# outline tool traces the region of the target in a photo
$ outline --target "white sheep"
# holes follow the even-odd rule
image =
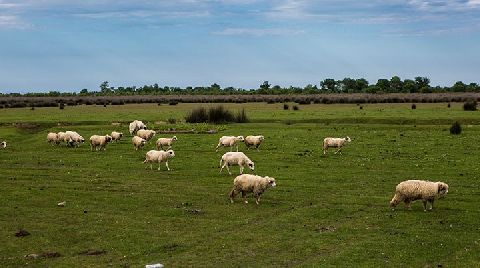
[[[254,170],[254,162],[249,159],[243,152],[226,152],[222,157],[220,161],[220,167],[221,165],[220,174],[225,166],[226,167],[229,174],[231,175],[230,171],[229,166],[238,165],[240,168],[240,174],[243,174],[244,167],[247,166],[252,170]]]
[[[430,206],[429,210],[433,210],[433,204],[435,199],[441,198],[445,196],[448,192],[448,184],[441,182],[434,182],[422,180],[407,180],[400,183],[396,186],[395,195],[389,203],[393,211],[400,202],[404,201],[407,208],[411,210],[411,202],[417,200],[421,199],[423,203],[424,211],[427,211],[427,203],[430,202]]]
[[[74,131],[66,131],[65,134],[64,141],[67,142],[67,145],[79,147],[80,143],[84,143],[85,140],[81,135]]]
[[[140,137],[136,136],[135,135],[132,139],[132,142],[134,146],[135,150],[139,150],[138,149],[143,147],[145,145],[146,141],[146,140]]]
[[[51,144],[52,145],[57,145],[61,142],[60,141],[57,133],[53,133],[51,132],[47,134],[47,142]]]
[[[256,149],[259,150],[258,148],[263,141],[264,141],[264,136],[262,135],[258,135],[260,136],[249,136],[245,137],[244,142],[248,150],[251,146],[255,146]]]
[[[232,148],[235,144],[238,153],[238,146],[237,142],[241,142],[244,141],[244,137],[242,136],[236,136],[238,137],[232,136],[222,136],[219,140],[219,142],[215,149],[216,149],[216,152],[218,152],[218,148],[222,146],[225,147],[230,147],[230,151],[232,151]]]
[[[120,140],[123,136],[123,133],[121,132],[112,131],[111,136],[112,137],[112,141],[116,141],[115,142]]]
[[[347,142],[351,142],[351,140],[348,136],[344,138],[334,138],[328,137],[324,139],[323,144],[323,153],[326,154],[327,150],[330,147],[334,147],[339,149],[335,152],[336,155],[339,151],[341,155],[341,149]]]
[[[171,137],[173,138],[159,138],[156,142],[156,146],[157,150],[163,149],[163,146],[168,146],[167,149],[167,150],[172,148],[172,143],[175,141],[177,141],[177,137],[175,136]]]
[[[0,149],[3,149],[7,147],[7,142],[6,141],[2,141],[0,144]]]
[[[135,120],[129,124],[129,131],[131,135],[135,135],[138,130],[142,129],[146,129],[146,125],[141,121],[137,120]]]
[[[172,150],[165,151],[161,150],[159,151],[155,150],[151,150],[146,153],[146,157],[143,163],[150,163],[150,168],[153,169],[152,167],[152,163],[154,162],[158,162],[159,164],[158,170],[160,170],[160,164],[164,161],[167,168],[167,170],[170,170],[168,165],[168,161],[169,159],[174,157],[175,155],[174,151]]]
[[[68,137],[65,132],[59,132],[57,133],[58,141],[61,142],[66,142],[68,146],[72,141],[69,135]]]
[[[275,179],[267,176],[263,177],[255,175],[249,174],[238,175],[234,180],[233,188],[230,193],[230,199],[232,204],[236,195],[241,192],[244,202],[247,203],[246,196],[247,193],[252,192],[255,199],[257,206],[259,203],[261,195],[265,192],[265,190],[271,187],[275,187],[276,183]]]
[[[156,131],[152,130],[149,130],[141,129],[137,131],[136,135],[148,141],[156,135]]]
[[[90,141],[91,149],[92,151],[97,150],[95,151],[102,150],[100,149],[106,150],[106,146],[112,139],[112,137],[108,134],[104,136],[97,135],[93,135],[90,137]]]

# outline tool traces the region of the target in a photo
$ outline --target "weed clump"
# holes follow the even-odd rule
[[[416,104],[415,103],[411,105],[411,109],[413,109],[413,110],[417,108]]]
[[[212,107],[207,110],[204,107],[196,108],[189,113],[185,118],[187,123],[211,123],[215,124],[232,122],[243,123],[248,122],[248,118],[244,108],[235,115],[230,111],[226,109],[222,106],[215,106],[217,107]]]
[[[469,100],[464,103],[463,108],[466,111],[476,111],[477,109],[477,101],[475,100]]]
[[[459,122],[454,122],[450,128],[450,133],[453,135],[458,135],[460,134],[462,130],[461,126]]]
[[[289,110],[289,105],[287,104],[283,104],[283,109],[285,110]]]
[[[296,105],[294,105],[293,108],[293,110],[299,110],[299,107]]]

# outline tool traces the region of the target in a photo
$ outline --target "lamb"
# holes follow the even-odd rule
[[[3,149],[7,147],[7,145],[6,141],[2,141],[0,144],[0,149]]]
[[[106,150],[106,146],[112,139],[112,137],[108,134],[104,136],[94,135],[93,134],[90,138],[90,142],[91,148],[92,151],[97,150],[95,151],[102,150],[100,149]]]
[[[244,142],[248,150],[251,146],[255,146],[256,149],[259,150],[258,148],[263,141],[264,140],[264,136],[262,135],[258,135],[260,136],[249,136],[245,137]]]
[[[448,192],[448,184],[441,182],[434,182],[422,180],[408,180],[400,183],[396,186],[395,195],[389,203],[393,211],[400,202],[404,201],[406,206],[410,211],[411,207],[410,202],[421,199],[423,203],[424,211],[427,211],[427,203],[430,202],[430,206],[429,210],[433,210],[433,204],[435,199],[441,198],[445,197]]]
[[[172,148],[172,143],[175,141],[177,141],[177,137],[175,136],[171,137],[173,138],[159,138],[156,142],[156,144],[157,150],[162,149],[163,149],[163,146],[168,146],[167,150]]]
[[[135,135],[138,130],[142,129],[146,129],[146,125],[141,121],[137,120],[135,120],[129,124],[129,131],[131,135]]]
[[[243,174],[244,167],[247,166],[252,170],[254,170],[254,162],[249,159],[243,152],[226,152],[222,157],[220,161],[220,167],[221,165],[220,174],[225,166],[226,167],[229,174],[232,175],[228,166],[237,165],[240,167],[240,174]]]
[[[79,147],[80,143],[84,143],[85,139],[75,131],[66,131],[65,134],[64,141],[67,142],[67,145]]]
[[[261,195],[269,188],[277,186],[275,179],[267,176],[263,177],[255,175],[247,174],[237,176],[234,180],[233,188],[230,193],[230,200],[232,204],[235,201],[233,200],[238,193],[241,191],[244,202],[247,203],[246,196],[247,193],[252,192],[255,199],[257,206],[259,203]]]
[[[156,133],[154,130],[148,130],[142,129],[137,131],[136,135],[148,141],[153,137],[157,134]]]
[[[61,142],[60,141],[57,133],[53,133],[51,132],[47,134],[47,142],[51,144],[52,145],[57,145]]]
[[[132,142],[134,146],[135,150],[139,150],[138,149],[143,147],[145,145],[146,141],[146,140],[137,136],[135,136],[132,138]]]
[[[220,146],[229,147],[230,147],[230,151],[232,151],[232,148],[235,144],[238,153],[238,146],[237,142],[240,141],[244,141],[244,137],[242,136],[236,136],[238,137],[232,136],[222,136],[219,140],[219,142],[216,148],[215,148],[217,153]]]
[[[161,150],[159,151],[155,150],[151,150],[146,153],[146,158],[143,163],[150,163],[150,168],[153,169],[152,167],[152,163],[154,162],[158,162],[159,164],[158,170],[160,170],[160,163],[165,162],[165,164],[167,168],[167,170],[170,170],[168,165],[168,161],[169,159],[174,157],[175,155],[174,151],[172,150],[165,151]]]
[[[348,136],[344,138],[334,138],[328,137],[324,139],[323,144],[323,150],[324,156],[326,153],[328,148],[331,147],[335,147],[339,149],[335,152],[336,155],[339,151],[341,155],[341,149],[347,142],[351,142],[351,140]]]
[[[112,141],[116,141],[115,142],[120,140],[123,136],[123,133],[121,132],[112,131],[111,136],[112,137]]]

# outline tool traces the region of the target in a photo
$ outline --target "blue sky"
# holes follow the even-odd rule
[[[162,1],[132,0],[0,0],[0,92],[78,91],[84,88],[97,91],[102,81],[109,81],[111,86],[139,86],[156,83],[162,86],[206,86],[216,83],[223,87],[256,88],[264,81],[285,87],[315,84],[326,78],[342,79],[346,77],[367,79],[370,83],[397,75],[404,79],[425,76],[431,78],[431,85],[451,86],[456,81],[480,83],[480,0],[390,0],[386,1],[324,0],[180,0]]]

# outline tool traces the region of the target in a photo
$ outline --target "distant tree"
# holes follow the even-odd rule
[[[81,95],[88,95],[89,91],[88,93],[88,89],[85,88],[83,89],[78,93]]]
[[[356,80],[349,78],[344,78],[344,79],[340,81],[343,93],[344,92],[358,92],[356,81]]]
[[[356,86],[356,92],[361,92],[366,91],[369,85],[369,83],[366,79],[362,78],[355,80]]]
[[[379,90],[385,92],[389,92],[390,90],[390,81],[387,79],[378,79],[376,85]]]
[[[320,82],[321,89],[324,91],[331,92],[337,92],[337,84],[335,80],[333,79],[328,78]]]
[[[415,81],[409,79],[405,79],[403,83],[403,87],[402,91],[408,93],[414,93],[418,92],[417,83],[416,85]]]
[[[396,76],[393,76],[390,80],[390,92],[401,92],[403,87],[403,83],[400,77]]]
[[[271,85],[270,85],[268,81],[264,81],[260,86],[259,88],[259,92],[257,93],[264,94],[268,94],[268,92],[270,88]]]
[[[103,94],[107,94],[111,93],[111,90],[109,86],[109,82],[107,81],[105,81],[100,84],[100,92]]]
[[[466,86],[462,81],[458,81],[453,85],[452,90],[455,92],[465,92],[466,90]]]
[[[418,90],[423,93],[430,93],[431,91],[429,83],[430,83],[430,79],[426,77],[415,77],[415,82]]]

